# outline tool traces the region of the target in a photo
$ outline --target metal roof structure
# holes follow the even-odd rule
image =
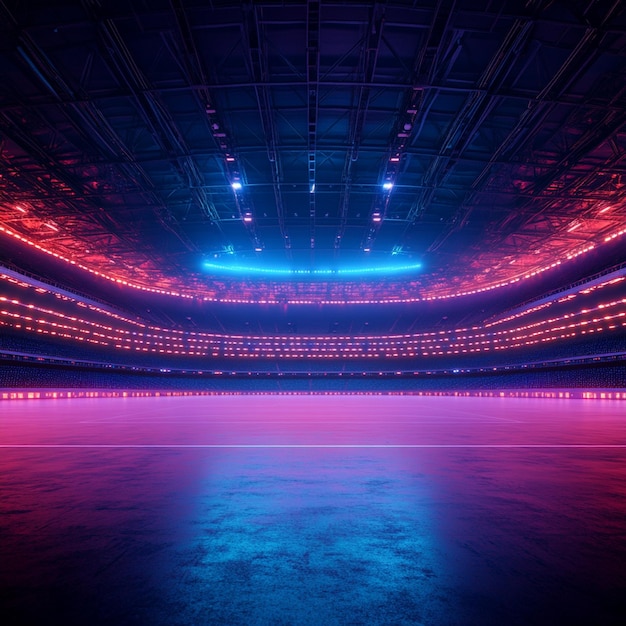
[[[331,272],[412,268],[412,276],[446,291],[508,281],[602,243],[623,230],[626,219],[626,7],[617,0],[450,0],[357,2],[323,1],[90,0],[62,1],[0,1],[0,237],[31,242],[71,262],[122,280],[165,288],[219,276],[275,271]]]

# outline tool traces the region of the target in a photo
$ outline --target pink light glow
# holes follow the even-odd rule
[[[532,346],[547,342],[562,341],[592,333],[607,333],[626,327],[626,298],[617,297],[571,309],[571,298],[622,283],[625,277],[617,277],[589,287],[581,286],[578,292],[566,298],[555,297],[549,301],[481,326],[443,331],[371,336],[356,336],[312,335],[295,337],[288,335],[248,336],[166,329],[130,320],[92,304],[64,296],[65,301],[92,312],[95,317],[88,319],[85,313],[72,314],[33,304],[30,297],[25,301],[1,296],[0,324],[18,327],[24,331],[120,349],[171,355],[241,357],[254,359],[265,358],[335,359],[425,357],[462,354],[471,354]],[[12,280],[3,273],[0,277],[20,287],[44,295],[45,290]],[[553,314],[521,324],[522,318],[550,309],[555,310]],[[569,307],[562,311],[558,307]]]
[[[106,596],[112,623],[123,623],[130,613],[140,623],[156,623],[166,610],[184,623],[196,623],[199,610],[209,616],[215,605],[238,608],[244,588],[255,612],[281,599],[275,590],[287,590],[285,602],[269,617],[247,610],[247,622],[301,622],[303,606],[326,624],[337,620],[326,609],[329,598],[354,601],[345,614],[358,614],[361,598],[375,597],[381,588],[399,590],[385,608],[385,615],[396,615],[399,597],[438,610],[428,615],[476,615],[476,598],[500,612],[479,623],[500,623],[502,614],[517,614],[520,597],[531,598],[523,613],[532,624],[574,623],[585,609],[581,623],[592,623],[601,600],[619,607],[625,543],[614,529],[626,513],[626,502],[620,462],[624,452],[621,403],[569,401],[564,389],[549,399],[503,397],[491,392],[479,397],[240,395],[184,398],[181,394],[104,396],[59,396],[46,402],[5,403],[0,436],[3,497],[0,502],[3,537],[1,584],[12,587],[23,611],[43,589],[56,593],[62,580],[81,616],[90,613],[94,597]],[[601,591],[572,608],[584,580]],[[548,589],[552,613],[545,620],[548,603],[532,603],[537,590]],[[184,580],[194,603],[187,602],[173,581]],[[160,597],[154,613],[137,597]],[[47,621],[40,603],[36,603],[34,624]],[[222,593],[229,576],[235,580],[230,594]],[[254,586],[245,578],[252,570]],[[334,584],[331,572],[342,574]]]
[[[175,289],[167,289],[142,284],[124,275],[125,267],[120,267],[115,270],[121,275],[111,275],[109,266],[105,271],[98,265],[86,265],[78,259],[69,258],[67,255],[41,245],[5,226],[0,225],[0,232],[55,258],[72,265],[95,276],[141,291],[188,299],[201,298],[207,302],[216,301],[221,302],[279,304],[277,300],[267,295],[253,295],[246,297],[219,296],[214,293],[206,293],[206,287],[197,286],[190,288],[182,285]],[[288,301],[295,304],[331,304],[342,303],[365,304],[383,304],[388,302],[407,303],[423,301],[435,301],[468,296],[487,292],[514,284],[521,280],[528,279],[548,271],[560,265],[562,261],[556,261],[529,271],[512,276],[509,280],[496,281],[476,288],[447,293],[443,292],[439,288],[435,291],[427,286],[421,286],[421,296],[414,295],[392,296],[382,295],[365,299],[353,299],[349,297],[340,297],[331,299],[312,297],[291,297]],[[596,248],[593,242],[580,247],[574,247],[564,258],[569,261]],[[603,238],[602,243],[608,243],[626,234],[626,227]],[[515,265],[509,264],[511,271],[515,272]],[[50,246],[58,245],[54,242],[45,242]],[[282,287],[289,288],[287,284]]]

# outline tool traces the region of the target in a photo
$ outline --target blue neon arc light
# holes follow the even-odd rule
[[[279,276],[309,275],[314,276],[319,276],[323,275],[328,276],[337,275],[384,274],[404,272],[417,270],[422,268],[420,263],[401,266],[383,266],[359,268],[329,269],[304,269],[270,268],[235,265],[223,265],[204,261],[203,266],[205,269],[236,274],[253,274]]]

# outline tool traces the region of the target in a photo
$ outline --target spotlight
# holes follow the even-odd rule
[[[393,183],[390,181],[385,181],[382,186],[384,190],[391,190],[393,187]]]
[[[238,191],[242,189],[242,185],[241,182],[237,181],[233,181],[235,182],[232,182],[231,186],[233,190]]]

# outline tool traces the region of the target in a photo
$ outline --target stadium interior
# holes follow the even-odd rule
[[[225,374],[247,385],[252,377],[291,377],[294,388],[375,384],[409,389],[477,387],[614,387],[622,385],[626,339],[624,276],[626,112],[625,15],[618,3],[586,2],[314,2],[88,2],[77,3],[3,3],[0,203],[2,289],[1,387],[59,386],[217,388]]]
[[[0,0],[0,613],[5,624],[65,626],[377,626],[623,626],[626,617],[626,2],[611,0]]]

